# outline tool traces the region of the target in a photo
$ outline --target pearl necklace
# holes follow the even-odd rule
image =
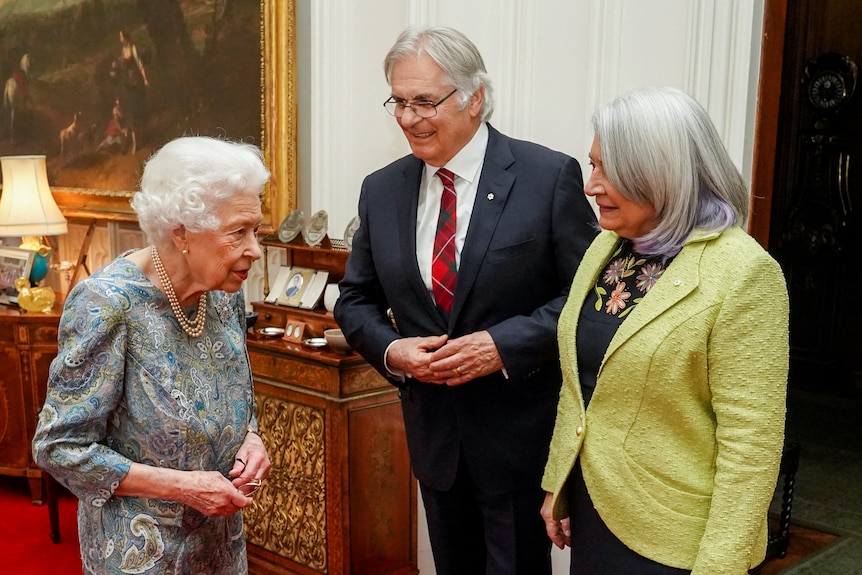
[[[156,247],[152,245],[150,250],[153,263],[164,292],[170,304],[171,308],[183,331],[191,338],[198,338],[203,332],[205,327],[206,315],[207,292],[204,292],[200,297],[198,304],[198,309],[194,320],[190,321],[181,306],[171,283],[168,275],[162,263]]]

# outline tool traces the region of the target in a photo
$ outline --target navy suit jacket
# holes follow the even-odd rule
[[[412,467],[416,477],[431,488],[442,490],[452,486],[461,452],[475,482],[487,491],[500,493],[539,486],[550,443],[561,380],[556,333],[557,321],[578,263],[597,231],[594,213],[584,195],[581,168],[575,159],[533,143],[508,138],[489,126],[489,141],[460,263],[452,310],[447,321],[422,280],[416,258],[416,224],[419,189],[424,163],[411,154],[366,177],[359,198],[360,226],[354,238],[334,315],[351,346],[381,373],[399,386]],[[394,379],[384,366],[384,353],[391,342],[400,337],[449,334],[450,339],[488,329],[497,347],[509,378],[500,372],[454,387]],[[398,329],[386,316],[391,308]]]

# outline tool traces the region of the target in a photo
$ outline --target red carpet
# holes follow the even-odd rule
[[[78,542],[76,517],[77,499],[61,488],[60,505],[60,522],[61,544],[53,544],[50,539],[50,531],[47,506],[33,506],[31,500],[27,480],[23,478],[0,476],[0,507],[3,511],[3,518],[0,523],[0,572],[18,575],[78,575],[82,573]],[[789,552],[786,558],[767,561],[761,568],[758,575],[774,575],[833,542],[837,537],[792,524]]]
[[[0,572],[19,575],[78,575],[82,573],[78,542],[76,517],[77,499],[62,488],[59,505],[61,544],[51,543],[47,505],[33,506],[26,478],[0,476],[0,507],[3,511],[3,518],[0,522],[0,555],[2,562]]]

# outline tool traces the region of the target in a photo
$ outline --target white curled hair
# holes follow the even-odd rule
[[[260,197],[270,174],[263,161],[263,155],[257,146],[205,136],[185,136],[171,141],[158,150],[145,164],[139,191],[133,195],[130,203],[138,218],[139,225],[151,244],[160,245],[165,242],[173,230],[182,227],[192,232],[217,229],[221,223],[216,214],[224,201],[239,194],[253,194]]]

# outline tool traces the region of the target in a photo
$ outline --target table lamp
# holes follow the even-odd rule
[[[32,284],[43,280],[49,270],[51,248],[43,242],[43,236],[66,234],[68,230],[66,220],[53,198],[48,182],[46,168],[46,155],[30,155],[28,156],[8,156],[0,157],[0,170],[2,170],[2,193],[0,193],[0,237],[21,237],[22,241],[19,247],[35,252],[29,280]],[[43,297],[50,295],[53,304],[53,290],[49,287],[39,288]]]

